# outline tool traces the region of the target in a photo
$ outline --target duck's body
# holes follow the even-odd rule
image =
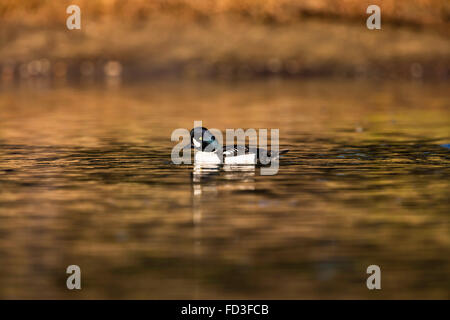
[[[233,145],[235,146],[221,146],[207,128],[199,127],[191,130],[191,147],[196,150],[194,159],[196,164],[222,164],[245,165],[249,165],[266,164],[279,159],[280,155],[288,152],[288,150],[282,150],[277,153],[260,148],[250,148],[247,146]]]
[[[242,165],[246,164],[251,165],[255,165],[257,162],[257,157],[255,153],[236,155],[228,155],[225,150],[222,155],[222,160],[217,152],[204,152],[199,150],[195,152],[195,163],[198,164],[237,164]]]

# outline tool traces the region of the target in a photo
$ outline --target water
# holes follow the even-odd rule
[[[1,89],[0,94],[0,298],[154,298],[449,298],[449,196],[450,151],[442,145],[450,143],[449,87],[445,84],[344,82],[340,81],[272,81],[252,83],[155,83],[115,86],[90,85],[45,87],[41,84]],[[175,128],[191,128],[194,120],[202,120],[205,126],[216,128],[280,128],[280,146],[291,150],[281,163],[279,174],[261,177],[259,170],[193,170],[192,166],[176,166],[170,163],[171,133]],[[82,272],[82,291],[66,290],[66,267],[72,264],[80,265]],[[379,264],[382,272],[382,290],[376,292],[366,289],[366,267]]]

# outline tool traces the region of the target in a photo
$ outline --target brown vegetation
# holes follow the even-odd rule
[[[44,59],[46,64],[51,63],[54,73],[80,75],[85,70],[93,70],[92,74],[107,74],[108,62],[119,63],[125,74],[136,76],[172,75],[195,76],[247,77],[272,75],[291,76],[317,75],[411,77],[448,79],[450,64],[450,42],[448,36],[450,5],[445,0],[386,0],[382,1],[330,0],[299,1],[289,0],[224,0],[220,1],[184,0],[125,1],[121,0],[94,0],[60,1],[30,0],[23,1],[5,0],[0,3],[0,69],[19,75],[33,60]],[[366,9],[369,4],[379,4],[382,9],[382,31],[370,31],[365,28]],[[70,4],[78,4],[82,10],[82,31],[70,31],[65,28],[66,8]]]

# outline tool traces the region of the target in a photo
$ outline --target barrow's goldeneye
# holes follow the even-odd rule
[[[206,127],[197,127],[190,130],[191,140],[191,148],[196,149],[195,158],[195,163],[198,164],[237,164],[235,165],[248,164],[255,165],[268,164],[279,159],[280,155],[287,153],[289,150],[285,149],[278,152],[270,151],[260,148],[250,148],[247,146],[238,145],[226,146],[221,146],[220,144],[211,132]],[[222,153],[222,158],[221,160],[220,153]]]

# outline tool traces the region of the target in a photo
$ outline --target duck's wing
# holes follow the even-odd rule
[[[251,149],[247,146],[233,145],[235,146],[224,146],[223,149],[223,155],[224,157],[241,155],[244,154],[252,153],[256,153],[257,158],[260,159],[261,155],[264,159],[265,158],[267,157],[273,159],[271,160],[277,159],[283,154],[287,153],[290,150],[284,149],[277,152],[261,148],[257,148]]]
[[[223,156],[228,157],[229,157],[246,154],[249,153],[249,148],[246,146],[235,145],[233,146],[224,146],[223,149]]]

